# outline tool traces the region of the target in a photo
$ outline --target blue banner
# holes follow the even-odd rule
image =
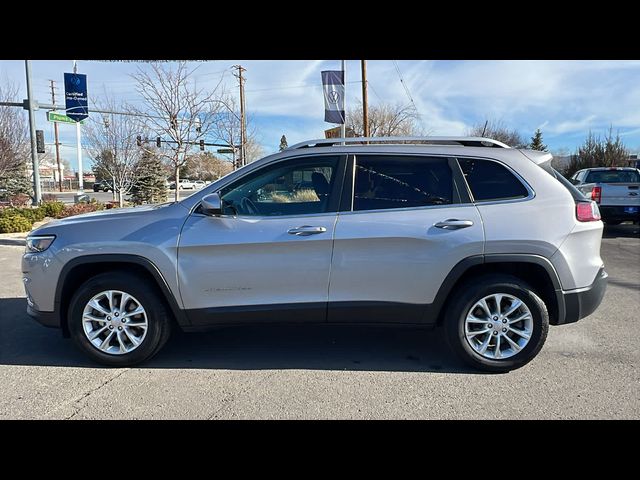
[[[88,117],[87,78],[86,80],[86,75],[74,73],[64,73],[65,99],[66,115],[77,122],[84,120]]]
[[[325,122],[337,124],[345,124],[344,97],[345,93],[344,82],[344,73],[341,71],[321,71],[325,103]]]

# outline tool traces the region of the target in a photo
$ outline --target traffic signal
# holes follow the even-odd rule
[[[36,147],[37,153],[45,153],[45,149],[44,134],[43,130],[36,130]]]
[[[140,147],[142,146],[142,138],[141,136],[137,136],[137,146]]]
[[[199,142],[200,146],[200,150],[203,151],[205,150],[205,143],[203,139],[202,138]]]
[[[159,149],[161,146],[161,137],[157,137],[156,140],[156,144]]]

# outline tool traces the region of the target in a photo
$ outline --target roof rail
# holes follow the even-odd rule
[[[359,137],[339,138],[311,140],[293,145],[286,149],[291,150],[305,148],[331,146],[343,144],[421,144],[446,145],[452,145],[476,147],[512,148],[501,142],[489,138],[479,137],[428,136],[426,137]]]

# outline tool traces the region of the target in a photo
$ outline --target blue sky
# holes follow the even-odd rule
[[[487,118],[499,120],[530,138],[536,128],[542,128],[545,143],[556,153],[572,153],[590,130],[603,135],[611,124],[634,154],[640,152],[640,61],[413,61],[403,60],[396,62],[420,113],[424,128],[433,135],[464,135],[470,126]],[[290,145],[307,139],[322,138],[324,129],[334,126],[323,121],[324,111],[320,70],[340,68],[340,60],[316,61],[223,60],[191,63],[197,68],[195,75],[198,86],[209,85],[213,88],[220,80],[228,91],[237,92],[237,82],[231,71],[232,65],[241,64],[246,68],[246,108],[256,128],[258,139],[268,153],[276,151],[282,134],[286,135]],[[140,100],[130,75],[140,68],[149,68],[145,63],[78,61],[78,72],[87,74],[90,101],[107,94],[140,105]],[[401,83],[393,61],[369,60],[368,64],[369,102],[409,103],[408,97]],[[34,61],[32,65],[34,97],[44,104],[50,101],[49,78],[57,81],[59,101],[63,98],[63,73],[71,71],[72,61]],[[0,82],[12,81],[20,87],[20,99],[27,97],[23,61],[0,61]],[[347,61],[347,104],[361,100],[360,61]],[[75,128],[71,125],[61,125],[62,157],[75,164]],[[53,129],[41,110],[36,116],[37,128],[45,130],[45,142],[53,143]]]

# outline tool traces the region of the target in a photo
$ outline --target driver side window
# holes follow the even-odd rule
[[[310,159],[293,159],[265,167],[224,188],[220,192],[224,213],[229,215],[258,216],[302,215],[328,212],[330,196],[335,180],[339,160],[338,156],[323,156]]]

